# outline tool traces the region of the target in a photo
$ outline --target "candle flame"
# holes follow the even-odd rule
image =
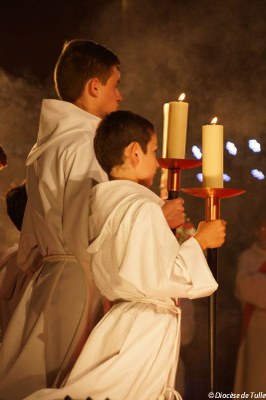
[[[218,120],[218,118],[216,117],[214,117],[211,122],[211,124],[216,124]]]
[[[185,98],[185,93],[183,93],[179,96],[178,101],[183,101]]]

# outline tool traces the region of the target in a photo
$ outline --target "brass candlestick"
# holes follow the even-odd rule
[[[220,199],[233,197],[245,193],[245,190],[228,188],[186,188],[180,190],[193,196],[205,198],[205,217],[206,221],[212,221],[220,218]],[[217,295],[215,291],[209,298],[209,352],[210,374],[210,391],[214,393],[216,392],[216,309]],[[218,254],[217,249],[207,249],[207,261],[214,277],[217,281],[218,275]]]
[[[184,169],[188,169],[200,166],[203,162],[196,160],[182,159],[168,158],[158,158],[158,160],[160,167],[168,170],[167,190],[168,192],[168,199],[174,199],[178,197],[179,193],[181,177],[181,171]]]

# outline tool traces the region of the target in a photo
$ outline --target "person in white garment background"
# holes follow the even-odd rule
[[[118,108],[122,98],[119,88],[120,76],[120,61],[114,53],[102,45],[86,40],[73,40],[65,45],[55,68],[55,86],[60,100],[48,99],[44,100],[42,106],[37,141],[27,158],[27,187],[28,201],[23,224],[18,254],[18,264],[22,270],[35,274],[24,294],[11,321],[0,350],[0,399],[16,400],[40,388],[61,386],[71,370],[90,332],[98,320],[98,313],[102,313],[100,296],[89,274],[88,236],[89,190],[95,183],[107,180],[107,176],[96,160],[93,149],[93,140],[96,127],[104,116]],[[178,199],[164,205],[164,211],[170,225],[174,227],[182,223],[184,216],[183,200]]]
[[[266,333],[266,216],[265,212],[258,212],[256,218],[254,237],[254,241],[250,247],[243,251],[239,257],[236,281],[236,295],[242,305],[242,329],[237,360],[234,388],[235,393],[253,392],[257,393],[261,392],[266,393],[266,347],[265,343]]]
[[[22,271],[17,265],[17,257],[18,243],[9,246],[0,252],[0,342],[2,341],[10,320],[27,284],[29,280],[29,276]],[[7,213],[17,230],[21,232],[21,228],[24,214],[27,200],[27,196],[25,187],[25,183],[11,187],[6,194],[6,201]]]
[[[95,153],[99,162],[110,178],[110,181],[97,184],[91,191],[89,227],[91,243],[88,250],[92,254],[91,267],[95,282],[102,294],[115,304],[111,309],[94,328],[63,388],[57,389],[43,389],[32,394],[26,400],[41,399],[47,400],[64,399],[66,395],[74,399],[85,399],[89,397],[95,400],[107,398],[119,400],[149,400],[181,398],[174,386],[179,349],[181,313],[178,304],[178,298],[196,298],[210,295],[218,286],[210,271],[203,251],[208,247],[220,247],[225,239],[225,221],[221,220],[201,223],[195,235],[180,246],[168,225],[162,211],[163,200],[149,189],[152,183],[159,164],[156,159],[157,139],[153,126],[148,120],[129,111],[117,111],[106,116],[97,129],[95,139]]]
[[[3,148],[2,147],[1,145],[0,148],[0,171],[5,168],[6,168],[7,164],[7,158]]]

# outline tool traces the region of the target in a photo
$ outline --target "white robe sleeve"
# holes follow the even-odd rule
[[[125,241],[125,237],[129,237],[128,238],[121,252],[120,248],[120,268],[119,275],[133,285],[146,296],[167,297],[177,297],[196,298],[209,295],[217,289],[217,283],[213,277],[201,248],[197,241],[192,237],[180,246],[167,224],[161,208],[158,204],[147,201],[140,206],[135,214],[131,219],[131,224],[127,221],[122,222],[118,230],[116,243],[119,247]]]

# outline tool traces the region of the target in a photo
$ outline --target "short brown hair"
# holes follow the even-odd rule
[[[96,77],[100,79],[101,83],[105,84],[112,73],[112,67],[121,65],[118,58],[112,51],[97,43],[86,40],[78,39],[66,42],[60,55],[55,68],[54,75],[55,88],[60,99],[73,103],[80,97],[87,81],[92,78]]]
[[[152,123],[146,119],[129,111],[117,111],[109,114],[101,121],[96,131],[96,134],[94,140],[94,148],[97,160],[105,172],[109,175],[113,167],[123,164],[123,158],[124,150],[130,143],[135,142],[139,143],[144,153],[147,153],[147,145],[154,133],[154,127]]]

